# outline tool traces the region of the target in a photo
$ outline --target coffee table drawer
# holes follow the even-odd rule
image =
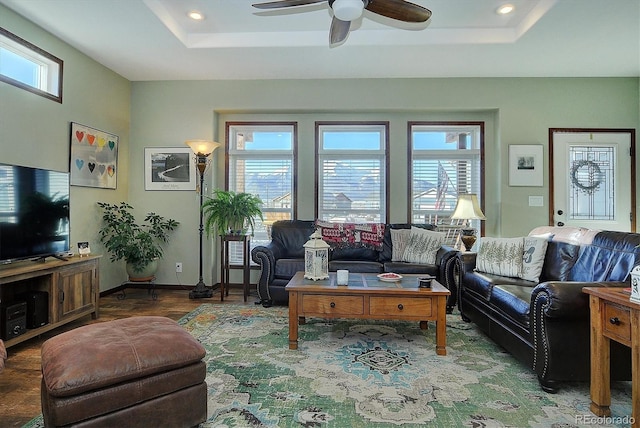
[[[424,298],[390,297],[370,297],[370,314],[377,316],[412,316],[433,317],[433,303],[430,297]]]
[[[341,315],[364,315],[364,296],[337,296],[321,295],[305,294],[302,298],[302,313]]]

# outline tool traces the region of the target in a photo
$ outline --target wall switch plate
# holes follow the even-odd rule
[[[529,196],[529,206],[534,207],[540,207],[544,206],[544,201],[543,196]]]
[[[182,262],[176,262],[176,273],[182,273]]]

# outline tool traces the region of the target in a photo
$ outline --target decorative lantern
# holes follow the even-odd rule
[[[328,267],[328,254],[329,246],[326,242],[322,240],[322,234],[317,230],[309,237],[310,239],[304,244],[305,252],[305,271],[304,278],[314,280],[320,280],[329,278]]]
[[[637,303],[640,303],[640,265],[634,267],[631,271],[631,291],[630,300]]]

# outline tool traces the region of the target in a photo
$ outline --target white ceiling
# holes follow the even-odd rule
[[[329,47],[328,34],[332,16],[327,3],[267,11],[252,8],[251,4],[267,0],[0,0],[5,5],[131,81],[162,80],[423,77],[543,77],[640,76],[640,0],[412,0],[434,12],[428,23],[411,25],[380,17],[367,11],[352,27],[352,31],[345,43],[337,47]],[[495,14],[497,7],[506,3],[516,5],[516,12],[506,17]],[[207,19],[199,22],[192,21],[185,14],[192,10],[200,10]]]

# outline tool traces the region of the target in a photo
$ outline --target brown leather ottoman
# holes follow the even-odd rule
[[[175,322],[168,318],[143,316],[87,325],[61,334],[46,341],[42,347],[42,411],[46,427],[70,426],[87,427],[186,427],[195,426],[206,420],[207,408],[206,366],[202,359],[206,352],[199,342]]]

